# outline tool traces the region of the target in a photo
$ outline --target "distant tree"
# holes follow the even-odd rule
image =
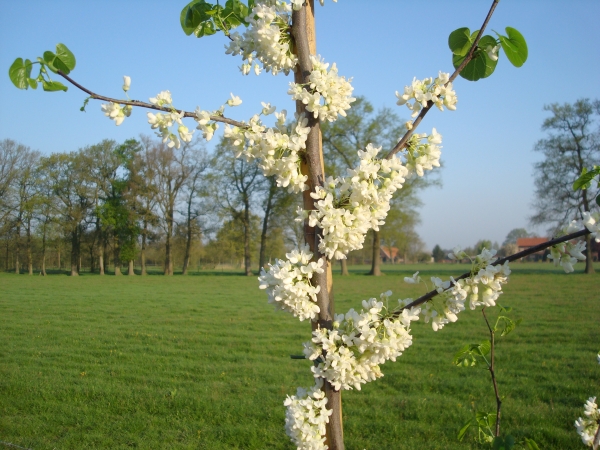
[[[432,257],[433,257],[435,262],[439,262],[443,261],[446,257],[446,252],[438,245],[436,245],[433,249],[432,253]]]
[[[503,246],[507,245],[508,244],[515,244],[519,238],[523,238],[532,237],[532,234],[528,232],[525,228],[518,228],[511,230],[507,235],[502,245]]]
[[[544,106],[544,110],[551,112],[552,116],[543,121],[542,129],[548,131],[549,136],[536,142],[535,150],[545,155],[543,160],[535,164],[535,173],[536,199],[533,205],[535,212],[530,219],[533,224],[551,224],[553,233],[573,219],[580,219],[583,212],[599,209],[593,202],[595,194],[589,190],[574,191],[572,185],[584,169],[600,164],[600,143],[599,134],[600,100],[579,99],[573,104],[553,104]],[[586,273],[594,273],[590,235],[586,237],[587,244]]]
[[[214,186],[215,190],[213,197],[219,199],[223,213],[234,222],[242,225],[244,231],[242,239],[244,251],[244,268],[246,275],[252,275],[251,262],[252,216],[252,206],[260,195],[264,192],[265,180],[256,162],[235,157],[235,152],[229,141],[222,139],[216,148],[212,162]]]
[[[332,123],[322,122],[321,127],[326,172],[335,177],[345,175],[347,170],[355,167],[359,160],[357,151],[365,149],[369,143],[391,149],[405,130],[404,126],[395,112],[388,108],[382,108],[376,111],[371,103],[364,97],[359,96],[345,116]],[[418,202],[416,195],[417,190],[428,185],[432,181],[419,177],[408,178],[403,188],[397,194],[391,207],[405,214],[417,214],[415,207]],[[381,275],[380,264],[380,249],[382,238],[379,231],[370,231],[372,250],[372,266],[369,275]],[[342,274],[347,274],[346,259],[340,260],[342,268]],[[385,224],[391,223],[389,215]],[[418,224],[418,216],[414,222]],[[384,225],[388,229],[392,225]]]
[[[491,250],[493,247],[491,240],[479,240],[475,245],[475,254],[479,254],[485,249]]]

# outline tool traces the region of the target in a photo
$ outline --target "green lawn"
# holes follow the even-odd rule
[[[301,353],[301,343],[310,337],[309,326],[283,313],[274,313],[255,277],[247,278],[236,272],[204,272],[190,276],[102,277],[95,275],[33,277],[0,273],[0,440],[33,449],[233,449],[293,449],[283,429],[285,396],[312,384],[308,361],[291,360],[288,355]],[[600,275],[566,274],[546,264],[513,264],[514,272],[500,303],[515,307],[515,316],[525,319],[515,332],[499,342],[497,360],[500,393],[504,396],[503,431],[536,439],[541,449],[584,449],[572,423],[583,413],[583,403],[589,396],[600,395],[600,368],[595,357],[600,348]],[[487,338],[480,313],[464,312],[457,322],[436,333],[426,323],[414,325],[414,343],[397,362],[383,365],[384,378],[364,386],[362,391],[344,393],[345,436],[347,449],[458,449],[479,448],[471,439],[458,444],[455,434],[475,409],[493,411],[494,401],[489,375],[484,370],[457,368],[451,364],[453,353],[464,344]],[[403,283],[403,277],[421,269],[422,276],[461,274],[467,266],[447,265],[385,266],[386,276],[376,278],[363,276],[364,268],[351,267],[351,277],[334,276],[336,310],[360,307],[360,301],[391,289],[396,297],[418,296],[423,289]]]

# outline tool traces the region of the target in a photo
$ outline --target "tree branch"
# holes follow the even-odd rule
[[[499,259],[490,265],[496,266],[504,264],[506,262],[511,262],[522,258],[532,254],[563,242],[590,234],[589,230],[585,229],[577,232],[554,239],[514,254],[504,258]],[[415,307],[425,303],[439,294],[438,290],[432,290],[404,307],[396,312],[393,316],[399,316],[402,312],[403,309]],[[454,279],[457,281],[469,277],[472,272],[467,272]]]
[[[126,100],[111,98],[97,94],[84,87],[59,70],[56,73],[65,79],[74,86],[88,94],[91,98],[104,101],[150,109],[166,112],[172,112],[172,110],[164,107],[160,107],[153,104],[135,100]],[[247,127],[247,124],[227,118],[223,116],[214,116],[214,115],[209,118],[214,121],[229,124],[241,128]],[[196,117],[195,112],[190,112],[184,111],[184,117],[192,118]]]
[[[446,86],[450,83],[452,83],[464,68],[471,60],[486,27],[499,1],[500,0],[493,0],[492,5],[467,55],[463,61],[450,77],[448,82],[444,85]],[[412,123],[412,128],[405,133],[405,134],[389,153],[386,155],[386,159],[389,159],[404,148],[420,123],[425,116],[434,104],[430,100]]]

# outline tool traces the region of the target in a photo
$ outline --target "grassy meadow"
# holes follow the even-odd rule
[[[284,431],[284,398],[298,387],[312,385],[310,362],[290,359],[289,354],[301,354],[302,342],[310,339],[310,325],[281,312],[274,313],[255,277],[245,277],[237,272],[203,272],[186,276],[111,277],[85,274],[79,277],[0,274],[0,441],[31,449],[294,449]],[[535,438],[541,449],[584,449],[572,423],[583,413],[583,404],[589,396],[600,395],[600,367],[595,359],[600,347],[600,275],[566,274],[547,264],[516,264],[499,303],[514,307],[513,316],[524,321],[510,336],[498,340],[497,367],[500,393],[504,397],[502,431],[517,437]],[[413,326],[414,343],[398,361],[381,366],[385,377],[356,391],[343,393],[346,449],[478,449],[472,433],[460,444],[455,437],[462,424],[478,411],[494,411],[495,403],[488,372],[475,368],[458,368],[452,365],[452,356],[462,345],[487,339],[485,323],[478,312],[465,311],[456,322],[435,333],[428,324],[418,323]],[[396,298],[417,297],[424,289],[403,283],[403,277],[420,270],[423,277],[459,275],[467,266],[449,265],[384,266],[385,277],[366,277],[364,268],[353,268],[350,277],[333,276],[336,311],[360,307],[360,301],[390,289]]]

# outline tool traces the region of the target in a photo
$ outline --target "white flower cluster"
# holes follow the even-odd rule
[[[405,155],[407,161],[406,166],[410,173],[415,173],[419,176],[424,176],[424,170],[431,170],[435,167],[440,167],[441,146],[442,136],[433,128],[432,132],[429,136],[425,133],[421,134],[413,134],[408,143]]]
[[[373,298],[362,302],[363,308],[360,313],[351,308],[346,314],[336,315],[333,330],[321,329],[314,330],[312,341],[304,344],[304,353],[309,359],[318,361],[318,365],[311,368],[315,377],[327,379],[336,390],[361,389],[361,385],[383,376],[379,366],[388,360],[395,361],[412,343],[410,332],[410,322],[418,320],[419,308],[404,309],[400,315],[395,315],[384,306],[393,292],[389,291],[380,295],[380,302]]]
[[[269,271],[261,270],[261,275],[258,279],[260,283],[259,287],[267,292],[269,303],[274,304],[276,309],[280,309],[290,312],[301,321],[308,319],[316,319],[320,310],[316,303],[316,296],[321,286],[313,287],[310,281],[315,273],[323,273],[323,258],[315,262],[311,262],[312,255],[307,244],[300,249],[296,249],[286,255],[287,260],[276,260],[275,265],[270,265]]]
[[[596,402],[596,397],[590,397],[584,405],[584,412],[585,418],[580,417],[575,422],[575,426],[577,429],[577,433],[580,435],[584,445],[592,447],[595,435],[598,431],[600,420],[600,411]]]
[[[329,70],[329,64],[324,62],[321,57],[311,56],[313,67],[309,79],[308,85],[291,82],[288,92],[292,97],[293,100],[298,100],[306,105],[306,110],[313,113],[314,117],[322,121],[327,120],[331,122],[337,120],[337,115],[346,116],[346,110],[350,109],[350,104],[356,100],[352,95],[353,88],[350,83],[351,79],[339,76],[337,67],[334,62]]]
[[[592,237],[595,238],[596,242],[600,242],[600,213],[598,212],[593,213],[587,212],[583,212],[582,217],[583,215],[582,223],[590,232]]]
[[[465,302],[469,299],[469,306],[472,311],[479,306],[495,306],[497,300],[502,293],[502,285],[506,283],[511,272],[507,262],[502,265],[492,265],[496,260],[496,250],[489,250],[484,248],[481,254],[477,255],[472,261],[471,276],[458,280],[452,279],[444,281],[436,277],[431,277],[431,282],[440,295],[433,300],[425,304],[421,312],[426,324],[431,321],[433,330],[438,331],[448,323],[457,321],[459,313],[465,310]],[[469,257],[458,247],[448,255],[450,259],[458,260]],[[417,271],[412,277],[407,277],[403,280],[408,283],[418,283],[422,281]],[[402,307],[409,304],[412,300],[408,299],[401,302]]]
[[[396,91],[396,95],[398,99],[397,104],[400,105],[406,104],[412,112],[411,116],[416,117],[422,108],[426,106],[429,101],[433,102],[442,112],[445,105],[449,110],[456,110],[457,97],[452,85],[449,81],[449,73],[444,73],[440,71],[438,77],[434,80],[427,78],[423,80],[418,80],[415,78],[410,86],[405,86],[403,95]],[[414,102],[409,101],[414,98]]]
[[[129,105],[122,106],[117,103],[112,102],[110,103],[101,105],[101,108],[105,115],[106,116],[115,121],[115,125],[118,126],[123,122],[125,117],[129,117],[133,108]]]
[[[171,108],[171,112],[159,113],[155,113],[147,112],[148,122],[153,130],[158,128],[157,135],[162,138],[163,143],[168,142],[168,147],[180,148],[180,140],[186,142],[190,142],[193,134],[181,121],[184,116],[184,111],[177,112],[173,106],[170,91],[161,91],[156,97],[149,99],[150,103],[159,107]],[[179,124],[178,129],[178,136],[173,133],[170,129],[175,123]]]
[[[307,189],[306,183],[308,176],[301,174],[300,167],[301,159],[299,153],[306,148],[306,140],[310,130],[307,126],[307,119],[303,116],[296,116],[296,123],[289,131],[285,125],[286,119],[286,111],[284,110],[280,113],[275,113],[277,120],[275,127],[269,128],[262,123],[259,115],[252,116],[247,128],[226,127],[224,136],[230,140],[238,152],[238,156],[243,155],[249,160],[257,159],[265,176],[276,176],[277,185],[281,187],[287,187],[289,191],[296,193]],[[264,103],[263,114],[274,112],[274,107]]]
[[[226,48],[226,54],[241,55],[244,61],[240,69],[245,76],[250,72],[254,61],[254,72],[258,75],[262,69],[255,61],[259,61],[267,72],[271,71],[275,75],[282,71],[287,75],[292,68],[297,64],[297,58],[292,52],[291,34],[289,33],[291,13],[291,5],[284,1],[276,0],[258,0],[245,20],[249,25],[241,36],[237,31],[231,34],[232,41]]]
[[[123,122],[125,117],[130,117],[132,110],[132,105],[124,105],[122,106],[118,103],[112,102],[110,103],[101,105],[101,108],[105,115],[106,116],[115,121],[115,125],[118,126]],[[122,88],[125,93],[130,89],[131,79],[129,76],[124,76],[124,83]]]
[[[564,242],[551,247],[548,258],[553,260],[555,266],[561,265],[566,273],[569,273],[575,271],[573,265],[579,261],[585,261],[586,257],[583,253],[586,248],[586,243],[583,241],[577,241],[576,243],[568,242]]]
[[[370,229],[379,230],[379,225],[383,225],[390,207],[389,203],[394,192],[401,187],[408,172],[397,157],[379,160],[375,157],[381,149],[369,144],[365,151],[357,151],[361,161],[356,169],[349,169],[346,177],[336,178],[328,178],[324,186],[316,188],[316,192],[310,195],[317,200],[315,210],[307,211],[298,210],[299,216],[296,220],[301,221],[308,216],[310,227],[318,226],[324,232],[318,249],[330,259],[345,259],[348,252],[362,248],[366,233]]]
[[[317,379],[315,385],[307,391],[305,388],[298,388],[295,396],[288,396],[284,402],[286,409],[285,429],[287,434],[297,447],[298,450],[324,450],[329,447],[325,444],[326,426],[333,411],[326,408],[327,399],[324,392],[321,389],[323,383],[321,379]]]

